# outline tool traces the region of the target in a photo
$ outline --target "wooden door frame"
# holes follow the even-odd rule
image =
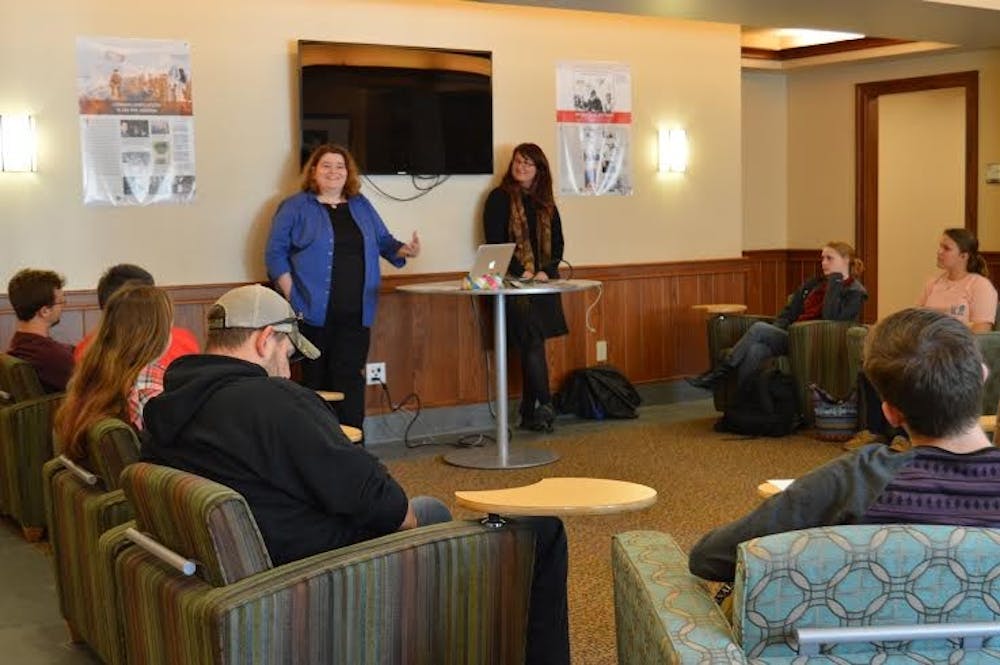
[[[856,213],[855,236],[859,256],[865,263],[864,282],[870,295],[865,307],[864,320],[870,322],[877,319],[878,291],[878,136],[879,125],[878,100],[881,95],[951,88],[965,88],[965,203],[964,226],[975,234],[978,224],[979,71],[965,71],[938,75],[856,84],[855,108],[856,162]]]

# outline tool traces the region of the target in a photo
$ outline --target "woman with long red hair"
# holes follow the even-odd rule
[[[61,453],[75,461],[86,461],[87,430],[102,419],[109,417],[118,418],[141,430],[142,424],[142,408],[149,399],[162,391],[163,368],[155,363],[168,346],[173,318],[173,308],[167,292],[157,287],[144,285],[126,285],[114,294],[107,303],[99,328],[70,379],[65,400],[56,415],[55,432]]]
[[[490,244],[513,242],[516,248],[507,273],[513,277],[543,282],[560,277],[558,268],[563,256],[564,242],[560,215],[554,201],[551,170],[547,159],[540,147],[533,143],[523,143],[515,147],[511,160],[499,186],[491,191],[487,199],[483,216],[485,239]],[[508,338],[519,348],[522,370],[521,428],[552,432],[555,413],[552,403],[545,351],[545,339],[567,334],[568,330],[559,294],[509,296],[507,303]]]

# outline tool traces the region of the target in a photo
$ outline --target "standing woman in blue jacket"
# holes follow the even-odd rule
[[[361,194],[358,167],[346,148],[328,143],[315,149],[304,167],[300,192],[284,200],[275,214],[265,253],[268,275],[303,319],[299,329],[321,352],[319,359],[303,361],[303,383],[310,388],[343,392],[345,399],[334,404],[340,423],[361,428],[364,420],[364,369],[370,344],[370,330],[375,318],[378,291],[381,279],[379,256],[401,268],[407,259],[419,255],[420,241],[415,231],[409,243],[399,242],[388,230],[369,200]]]

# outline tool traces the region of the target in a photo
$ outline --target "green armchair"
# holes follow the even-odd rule
[[[28,363],[7,354],[0,354],[0,390],[12,397],[12,403],[0,408],[0,512],[12,516],[20,525],[25,538],[31,542],[40,540],[44,532],[45,515],[42,467],[53,455],[52,427],[55,413],[65,396],[61,393],[46,395],[32,366]]]
[[[792,324],[789,328],[789,354],[771,360],[780,371],[792,375],[797,385],[804,420],[809,426],[814,422],[809,384],[814,383],[835,397],[843,399],[849,396],[856,386],[856,372],[852,373],[849,366],[847,332],[857,323],[819,320]],[[773,323],[774,317],[748,316],[726,316],[713,318],[708,321],[708,337],[709,351],[713,368],[722,363],[738,340],[758,321]],[[731,374],[717,386],[713,395],[716,409],[723,412],[734,399],[737,390],[735,374]]]
[[[910,662],[932,663],[1000,663],[1000,625],[996,565],[1000,552],[1000,530],[932,525],[850,525],[794,531],[755,539],[739,545],[731,623],[720,610],[703,581],[688,572],[687,556],[666,533],[635,531],[616,535],[611,543],[619,665],[648,665],[668,663],[843,664]],[[979,647],[962,639],[975,636],[986,637]],[[931,637],[928,632],[944,625],[948,634]],[[859,627],[882,631],[865,636]]]
[[[515,521],[496,530],[476,522],[457,521],[405,531],[274,567],[245,500],[231,489],[189,473],[140,462],[125,469],[121,485],[135,510],[138,535],[131,531],[129,537],[142,544],[122,548],[114,569],[119,582],[120,615],[124,617],[128,661],[150,665],[172,663],[341,663],[354,665],[403,662],[421,664],[523,663],[525,651],[525,630],[534,557],[534,533]],[[148,544],[143,534],[168,551]],[[187,576],[180,570],[193,568],[195,574]],[[106,533],[102,546],[111,544]]]
[[[132,428],[122,421],[108,418],[97,423],[88,431],[86,468],[68,463],[62,458],[51,459],[43,468],[48,534],[52,549],[56,586],[61,611],[74,642],[84,641],[109,665],[125,665],[125,656],[116,607],[114,582],[105,579],[104,573],[107,563],[99,554],[99,539],[111,528],[132,519],[132,511],[119,485],[120,474],[127,465],[138,461],[138,441]]]
[[[976,333],[976,341],[988,370],[988,374],[984,389],[982,408],[982,415],[992,415],[997,413],[1000,400],[1000,331]],[[855,378],[862,369],[863,363],[863,350],[868,331],[867,326],[856,326],[848,332],[848,370]],[[863,403],[859,403],[859,414],[867,414],[869,405]],[[861,422],[861,427],[867,427],[867,423]]]

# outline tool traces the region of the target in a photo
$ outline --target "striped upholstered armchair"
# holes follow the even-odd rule
[[[109,529],[132,519],[132,511],[119,485],[119,479],[124,467],[138,461],[138,441],[132,428],[120,420],[110,418],[99,421],[88,430],[86,469],[58,457],[46,463],[43,470],[49,540],[52,548],[56,585],[61,611],[73,640],[86,642],[107,665],[124,665],[125,657],[113,580],[104,574],[109,562],[100,556],[99,540]]]
[[[274,567],[244,497],[228,488],[195,475],[141,462],[124,470],[122,484],[136,515],[136,529],[179,556],[175,569],[140,545],[127,547],[118,555],[115,572],[119,582],[120,614],[124,616],[128,661],[147,663],[339,663],[354,665],[401,662],[432,665],[523,662],[525,628],[534,552],[534,535],[529,529],[512,524],[496,530],[471,521],[457,521],[401,532]],[[194,563],[194,575],[186,576],[179,570]]]
[[[988,374],[984,388],[982,411],[983,416],[997,414],[1000,401],[1000,329],[990,332],[975,333],[976,341],[988,370]],[[865,326],[856,326],[848,332],[847,338],[849,365],[849,370],[855,376],[861,371],[863,364],[863,350],[869,329]],[[861,403],[859,407],[859,412],[862,416],[868,412],[868,405]],[[859,427],[866,427],[867,423],[861,422]]]
[[[847,331],[858,323],[818,320],[792,324],[789,328],[789,355],[773,359],[774,366],[782,372],[792,375],[798,388],[800,404],[806,424],[813,424],[813,416],[809,385],[814,383],[835,397],[842,399],[848,397],[856,385],[856,371],[851,373],[848,358]],[[709,352],[713,369],[724,360],[738,340],[758,321],[772,323],[775,317],[751,316],[714,317],[708,321],[708,338]],[[734,400],[736,392],[736,376],[733,372],[714,391],[714,403],[717,410],[722,411]]]
[[[1000,663],[1000,581],[996,572],[1000,553],[1000,530],[932,525],[853,525],[796,531],[755,539],[739,545],[731,624],[699,579],[688,572],[687,557],[667,534],[647,531],[621,533],[613,538],[612,551],[619,663],[625,665],[676,663],[733,663],[774,664],[839,663]],[[949,634],[931,639],[926,633],[944,624]],[[863,634],[859,627],[884,630],[881,635]]]
[[[0,405],[0,513],[12,516],[21,526],[25,538],[31,542],[42,538],[45,524],[44,496],[42,478],[42,467],[52,456],[52,426],[55,413],[64,398],[64,393],[50,394],[45,393],[34,369],[29,363],[6,354],[0,354],[0,391],[9,396],[10,404]]]

